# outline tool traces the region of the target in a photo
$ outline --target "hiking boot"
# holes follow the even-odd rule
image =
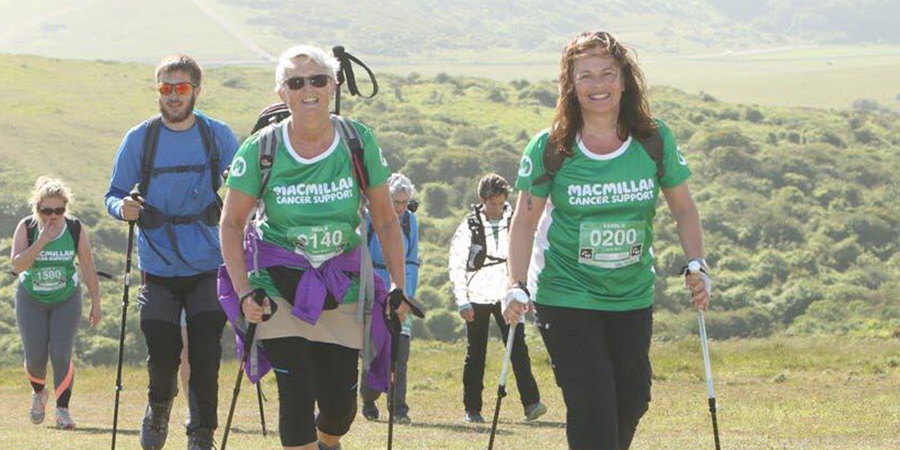
[[[396,424],[403,425],[407,425],[411,424],[411,420],[409,416],[406,414],[399,414],[394,417],[394,423]]]
[[[525,407],[525,421],[531,421],[535,420],[547,412],[547,407],[540,402],[536,402]]]
[[[64,429],[74,429],[76,425],[75,421],[72,418],[68,409],[66,408],[58,407],[56,411],[56,424],[57,428]]]
[[[41,424],[45,417],[45,410],[49,395],[49,391],[45,388],[39,392],[32,392],[32,405],[30,411],[30,419],[33,424]]]
[[[342,446],[339,442],[336,446],[328,446],[322,443],[323,442],[319,442],[317,443],[319,450],[342,450]]]
[[[362,413],[365,418],[370,421],[374,421],[379,419],[379,411],[377,407],[374,402],[363,402]]]
[[[480,412],[470,411],[466,411],[465,416],[465,422],[470,423],[484,423],[485,421]]]
[[[197,428],[188,434],[188,439],[187,450],[211,450],[215,449],[215,443],[213,438],[214,430],[207,428]]]
[[[169,418],[173,402],[173,398],[167,401],[159,402],[149,401],[146,409],[141,428],[140,435],[140,442],[143,450],[159,450],[163,449],[167,438]]]

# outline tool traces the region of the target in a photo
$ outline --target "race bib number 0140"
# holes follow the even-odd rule
[[[343,252],[352,231],[348,225],[342,224],[327,224],[325,225],[293,227],[288,229],[288,235],[294,238],[295,252],[306,257],[315,268],[329,259]]]
[[[581,222],[579,233],[579,263],[610,269],[620,268],[639,262],[642,254],[645,237],[645,222],[641,221],[631,222]]]

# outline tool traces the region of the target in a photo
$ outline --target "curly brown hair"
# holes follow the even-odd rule
[[[578,133],[585,125],[576,93],[574,79],[574,61],[589,52],[598,50],[603,54],[612,56],[621,70],[620,74],[623,78],[624,90],[620,102],[620,108],[617,126],[617,135],[624,140],[631,134],[643,138],[652,134],[656,128],[645,94],[646,88],[643,73],[637,65],[633,54],[610,33],[603,31],[581,33],[569,42],[564,49],[560,61],[559,94],[549,138],[550,143],[563,155],[571,156],[571,149]]]

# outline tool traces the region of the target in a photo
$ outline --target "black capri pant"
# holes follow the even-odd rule
[[[358,372],[358,350],[328,343],[312,342],[300,337],[290,337],[263,340],[262,345],[273,366],[279,391],[279,427],[282,446],[300,446],[317,442],[317,429],[329,435],[341,436],[347,433],[356,415],[357,408],[356,399]],[[315,405],[318,404],[319,416],[315,416]]]
[[[652,308],[620,312],[613,312],[548,306],[536,304],[537,323],[550,356],[557,384],[561,388],[567,410],[566,426],[568,443],[571,450],[626,450],[630,447],[638,422],[649,407],[652,371],[649,358],[649,351],[652,332]]]

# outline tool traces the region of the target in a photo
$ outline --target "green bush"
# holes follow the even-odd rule
[[[438,310],[429,313],[426,319],[426,325],[432,337],[437,340],[446,342],[450,341],[454,341],[460,338],[463,334],[462,329],[463,325],[462,320],[457,313],[446,310]]]

